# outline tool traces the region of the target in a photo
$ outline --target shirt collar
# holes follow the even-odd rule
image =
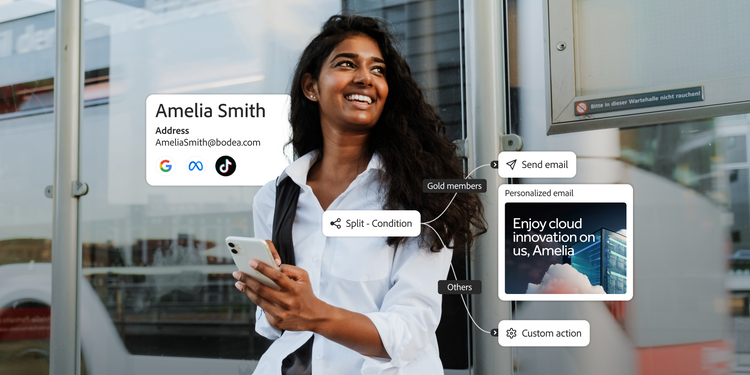
[[[317,160],[320,154],[320,150],[314,150],[300,157],[288,166],[280,175],[276,182],[276,186],[288,175],[298,186],[302,186],[306,185],[306,181],[309,170]],[[375,152],[373,155],[366,168],[362,173],[363,174],[371,170],[383,170],[383,163],[379,153]]]

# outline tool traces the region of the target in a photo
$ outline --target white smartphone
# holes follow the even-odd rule
[[[279,288],[272,280],[249,266],[249,261],[253,259],[266,264],[278,270],[277,266],[270,249],[265,241],[260,239],[245,237],[230,236],[226,238],[226,243],[232,255],[234,261],[239,270],[259,281],[265,285],[274,289],[278,290]]]

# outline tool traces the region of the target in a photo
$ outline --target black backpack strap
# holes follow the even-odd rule
[[[288,176],[276,185],[276,199],[274,211],[272,234],[272,241],[278,253],[283,264],[296,265],[295,260],[292,230],[295,219],[300,190],[300,187]]]
[[[276,198],[274,212],[272,234],[272,241],[277,250],[283,264],[296,265],[295,260],[292,231],[296,213],[300,190],[300,187],[288,176],[276,185]],[[314,335],[304,344],[286,357],[282,362],[281,371],[282,375],[310,375],[312,372],[312,350]]]

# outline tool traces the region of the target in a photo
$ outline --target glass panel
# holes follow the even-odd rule
[[[587,347],[574,350],[559,348],[514,348],[514,374],[624,374],[656,375],[742,373],[750,362],[748,299],[750,288],[750,248],[745,245],[750,208],[746,143],[750,127],[750,115],[728,116],[618,130],[611,129],[552,136],[546,136],[546,114],[538,107],[547,103],[544,86],[544,51],[538,48],[544,42],[542,6],[535,2],[510,1],[508,5],[509,70],[511,86],[511,120],[524,140],[524,150],[573,150],[577,155],[577,176],[572,179],[522,179],[519,183],[623,183],[632,185],[634,192],[634,225],[632,241],[634,249],[634,298],[627,302],[527,302],[515,304],[513,316],[518,319],[587,319],[591,325],[591,344]],[[609,22],[606,27],[612,29],[627,29],[664,14],[657,10],[666,5],[637,2],[646,12],[636,23],[629,23],[632,13],[618,14],[601,2],[593,1],[586,6],[606,13],[609,18],[577,20],[578,24]],[[590,71],[611,69],[607,80],[639,85],[659,71],[639,75],[639,82],[630,80],[632,69],[618,72],[609,68],[622,65],[627,59],[617,61],[621,51],[606,61],[588,60]],[[658,34],[652,43],[661,43],[667,49],[682,37],[682,43],[691,38],[672,30],[666,34]],[[617,37],[631,42],[645,36],[642,31],[638,35],[621,34]],[[722,55],[714,51],[701,51],[704,62]],[[679,59],[682,53],[692,54],[696,51],[663,54],[666,59]],[[704,71],[693,77],[731,72],[724,68],[717,73]],[[619,244],[609,241],[605,247],[616,253]],[[607,264],[619,269],[616,254]],[[672,78],[668,75],[661,78],[664,84]],[[620,45],[608,42],[609,50]],[[616,234],[604,231],[603,238]],[[636,48],[654,48],[653,44]]]
[[[634,215],[635,219],[635,294],[632,301],[613,303],[524,302],[516,305],[514,317],[518,319],[533,317],[537,319],[586,319],[592,323],[592,344],[574,357],[576,361],[589,361],[592,370],[606,367],[600,357],[636,357],[642,364],[638,367],[628,368],[616,373],[661,374],[680,374],[686,369],[706,368],[697,374],[712,374],[712,369],[725,369],[750,357],[747,335],[747,295],[750,290],[749,253],[743,239],[748,219],[748,169],[723,170],[721,161],[730,159],[717,136],[723,132],[723,123],[741,120],[750,126],[750,116],[737,116],[624,130],[613,134],[608,132],[584,135],[605,142],[614,135],[619,138],[621,155],[618,162],[602,157],[596,161],[579,160],[579,183],[630,183],[635,191]],[[588,276],[592,284],[608,285],[610,289],[619,290],[623,265],[617,255],[623,244],[615,233],[604,230],[602,243],[589,249],[577,249],[572,261],[573,266]],[[537,373],[564,357],[563,350],[520,348],[515,350],[516,360],[527,365],[516,369],[519,374]],[[597,374],[570,363],[557,369],[560,374]],[[734,313],[731,331],[727,330],[730,311]],[[607,251],[612,255],[605,262],[598,256]],[[727,270],[727,256],[731,259],[732,269]],[[595,330],[606,336],[595,339]],[[592,169],[609,173],[587,173]],[[706,352],[716,353],[716,357],[707,357]],[[600,269],[606,264],[607,273]]]
[[[744,19],[750,12],[750,5],[746,2],[729,1],[719,5],[699,0],[665,0],[655,3],[651,1],[641,0],[620,3],[578,0],[574,2],[575,15],[577,72],[576,93],[580,96],[630,89],[644,89],[658,86],[681,85],[685,83],[725,77],[744,76],[750,74],[750,66],[744,63],[750,56],[745,50],[737,49],[732,36],[747,35],[750,29]]]
[[[326,18],[341,11],[339,0],[317,1],[97,1],[85,2],[86,38],[97,36],[98,43],[87,50],[95,58],[86,62],[86,71],[100,72],[96,79],[101,100],[84,111],[80,159],[81,178],[91,188],[80,204],[80,229],[83,269],[87,282],[81,285],[81,319],[97,322],[81,328],[82,348],[87,351],[86,365],[110,374],[114,366],[126,364],[136,373],[249,373],[271,342],[254,333],[255,305],[235,289],[231,272],[237,269],[223,243],[228,235],[253,237],[252,200],[259,187],[151,187],[145,181],[145,100],[151,93],[227,93],[260,94],[286,93],[299,54]]]
[[[653,259],[659,256],[683,254],[687,256],[670,267],[701,270],[692,277],[681,276],[685,283],[684,287],[671,289],[670,294],[692,298],[699,303],[728,303],[729,309],[718,306],[703,312],[695,311],[689,316],[649,334],[644,331],[654,327],[649,324],[641,324],[633,328],[634,334],[640,334],[641,346],[649,342],[658,342],[667,347],[678,344],[687,345],[677,352],[684,361],[702,365],[707,368],[709,358],[687,359],[696,348],[713,348],[719,353],[730,352],[717,365],[724,364],[728,367],[747,360],[750,344],[743,333],[747,324],[745,299],[750,288],[750,279],[740,272],[743,268],[743,236],[748,219],[748,168],[730,170],[722,169],[725,162],[734,163],[747,161],[747,154],[742,155],[738,151],[747,149],[744,145],[747,134],[720,137],[736,123],[750,124],[750,115],[735,116],[620,131],[623,155],[651,154],[653,149],[658,149],[657,156],[651,163],[641,163],[641,167],[657,174],[674,184],[670,189],[683,194],[682,199],[673,199],[679,204],[668,217],[678,224],[689,224],[677,231],[665,232],[661,235],[678,235],[695,240],[697,235],[710,240],[692,244],[682,240],[672,246],[663,247],[648,256]],[[675,308],[656,301],[666,296],[667,290],[660,288],[659,293],[648,293],[652,306],[658,306],[665,311],[657,314],[643,310],[644,298],[632,301],[634,319],[657,315],[665,317]],[[689,289],[690,284],[697,287],[695,277],[715,277],[721,272],[727,275],[726,282],[722,276],[713,282],[704,281],[698,289]],[[665,350],[653,351],[641,349],[639,355],[664,359]],[[726,332],[723,323],[730,311],[737,315],[731,321],[732,331]],[[641,211],[649,224],[656,224],[649,217],[656,208],[641,207]],[[733,336],[735,340],[736,357],[729,356],[732,346],[728,344]],[[732,253],[732,269],[727,271],[726,253]],[[645,140],[651,136],[651,141],[634,142],[635,138]],[[644,191],[657,184],[643,185]],[[664,282],[668,279],[663,276],[656,279]],[[655,286],[653,281],[640,283]],[[694,324],[689,330],[686,323]],[[658,224],[656,228],[663,228],[664,224]],[[624,157],[627,162],[634,158]]]
[[[0,1],[0,374],[49,374],[51,279],[52,200],[44,196],[45,187],[53,183],[54,139],[54,120],[52,114],[52,89],[54,74],[54,6],[28,1],[7,2]]]

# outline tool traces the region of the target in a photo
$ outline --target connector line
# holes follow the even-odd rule
[[[471,175],[472,174],[479,169],[483,167],[490,166],[491,164],[487,163],[489,164],[482,165],[477,167],[468,174],[465,178],[466,179],[468,179]]]
[[[454,195],[449,203],[444,210],[438,216],[431,220],[427,222],[421,223],[422,224],[427,225],[437,220],[445,213],[452,203],[455,198],[457,194],[458,193],[454,193]]]
[[[426,222],[420,224],[429,224],[437,220],[445,213],[452,203],[455,198],[457,194],[458,193],[454,193],[454,195],[449,203],[444,210],[438,216],[431,220]],[[468,174],[465,178],[466,179],[467,179],[477,170],[483,167],[490,166],[490,164],[486,164],[477,167]]]
[[[467,314],[470,318],[474,325],[481,331],[489,334],[490,332],[480,327],[476,322],[470,312],[467,304],[463,297],[463,295],[459,295],[466,310]],[[447,248],[446,247],[442,239],[438,233],[433,227],[426,223],[421,223],[433,230],[440,240],[443,248]],[[454,279],[458,280],[455,270],[451,261],[450,266]]]
[[[454,195],[449,203],[443,211],[436,217],[430,221],[421,223],[421,224],[426,226],[433,230],[434,233],[436,234],[444,248],[447,248],[444,242],[438,232],[429,224],[437,220],[445,213],[452,203],[458,193],[454,193]],[[470,312],[467,304],[463,296],[464,295],[459,295],[466,310],[467,314],[470,318],[473,324],[481,331],[489,334],[490,332],[480,327],[476,322]],[[468,174],[464,179],[467,179],[477,170],[483,167],[489,166],[492,164],[486,164],[477,167]],[[458,280],[455,270],[451,261],[450,266],[454,279]]]
[[[474,319],[469,310],[466,302],[463,297],[463,295],[459,295],[466,310],[467,314],[470,318],[475,326],[482,332],[490,334],[491,332],[484,329],[479,326]],[[455,279],[458,280],[454,269],[452,264],[451,262],[450,266],[453,273]]]

